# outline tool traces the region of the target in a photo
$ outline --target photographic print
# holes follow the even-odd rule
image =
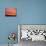
[[[16,16],[16,8],[5,8],[5,16]]]

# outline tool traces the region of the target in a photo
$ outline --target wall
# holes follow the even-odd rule
[[[17,24],[46,24],[46,0],[8,0],[10,1],[6,0],[2,1],[4,0],[0,0],[0,44],[7,44],[8,42],[7,35],[8,37],[9,32],[16,32],[17,33],[18,32],[17,28]],[[7,8],[8,7],[13,7],[17,8],[17,16],[15,17],[5,17],[5,8]],[[17,43],[17,40],[16,41]]]

